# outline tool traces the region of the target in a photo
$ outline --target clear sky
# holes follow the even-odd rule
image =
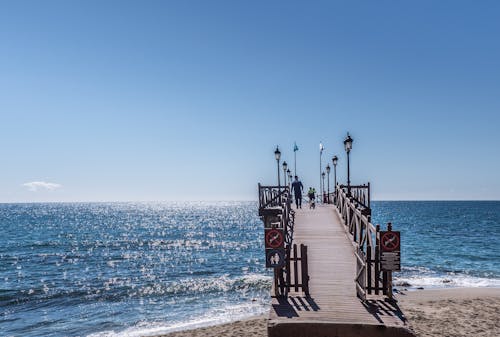
[[[256,200],[258,182],[268,184],[276,182],[276,165],[273,152],[278,144],[286,161],[293,163],[293,142],[298,143],[298,172],[305,186],[319,186],[319,142],[323,140],[325,164],[335,154],[339,155],[338,181],[345,181],[345,155],[342,142],[348,130],[354,139],[351,161],[352,183],[372,182],[374,199],[500,199],[500,3],[496,1],[298,1],[0,1],[0,202],[45,201],[230,200]]]

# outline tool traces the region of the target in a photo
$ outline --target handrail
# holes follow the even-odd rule
[[[343,218],[345,224],[348,228],[349,232],[352,236],[353,242],[359,245],[362,251],[366,254],[367,246],[374,248],[374,236],[377,228],[371,223],[371,216],[362,210],[365,209],[352,197],[347,196],[347,193],[343,187],[343,185],[339,185],[336,191],[337,195],[336,205]],[[370,235],[365,235],[367,233]],[[351,191],[352,193],[352,186]]]
[[[258,184],[259,194],[259,210],[271,207],[281,207],[282,203],[289,199],[289,194],[290,194],[288,186],[265,186]]]
[[[284,229],[285,235],[285,247],[288,251],[292,243],[293,239],[294,213],[291,207],[290,191],[288,186],[265,186],[258,183],[259,195],[259,215],[264,215],[268,209],[271,213],[278,217],[280,223],[276,222],[276,227]]]
[[[346,191],[350,191],[350,195],[355,203],[357,203],[360,207],[365,209],[369,211],[371,204],[371,195],[370,183],[359,185],[343,185],[341,184],[337,186]]]
[[[351,193],[349,196],[347,186],[343,185],[337,185],[334,194],[335,204],[345,227],[349,234],[355,248],[357,271],[355,279],[358,296],[364,300],[368,294],[372,294],[379,295],[380,292],[392,299],[392,275],[390,271],[381,271],[380,256],[379,257],[380,247],[379,239],[380,225],[374,226],[371,222],[371,209],[365,206],[370,205],[369,196],[370,185],[350,186]],[[365,190],[365,194],[356,192]]]
[[[284,233],[284,246],[286,266],[280,268],[276,268],[274,272],[274,288],[276,296],[287,296],[291,283],[291,268],[290,261],[294,259],[295,273],[297,273],[297,261],[301,260],[302,281],[301,286],[308,295],[309,292],[307,270],[307,248],[301,245],[301,257],[297,258],[296,245],[293,245],[293,238],[295,214],[291,206],[292,204],[289,186],[265,186],[258,183],[259,201],[259,213],[267,227],[278,228],[282,229]],[[295,277],[295,287],[296,289],[299,285]],[[294,253],[292,255],[292,247],[294,247]]]

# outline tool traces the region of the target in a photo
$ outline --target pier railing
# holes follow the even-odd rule
[[[371,215],[371,198],[370,183],[359,185],[351,185],[350,187],[347,185],[339,185],[338,187],[346,192],[346,194],[350,194],[351,201],[356,204],[357,208],[361,210],[367,215]]]
[[[275,296],[287,296],[289,291],[293,288],[296,292],[300,287],[308,296],[309,292],[309,280],[307,264],[307,246],[301,244],[298,252],[297,245],[293,244],[293,234],[295,218],[295,212],[291,209],[292,202],[289,186],[264,186],[259,183],[259,214],[264,222],[265,231],[279,230],[279,233],[283,233],[283,242],[277,247],[273,247],[271,243],[267,241],[267,234],[265,238],[266,250],[266,265],[274,268],[274,288]],[[274,254],[275,252],[283,255],[283,264],[279,264],[273,265],[267,261],[270,253]],[[272,232],[278,234],[278,231]]]
[[[392,271],[382,271],[380,229],[380,225],[374,226],[371,222],[371,217],[369,184],[367,185],[351,186],[351,192],[350,196],[346,185],[338,185],[335,192],[335,204],[341,216],[342,221],[350,235],[354,245],[357,264],[355,282],[357,293],[360,298],[364,300],[371,294],[378,295],[381,293],[392,299]],[[388,230],[392,230],[390,223]]]
[[[264,186],[260,184],[258,185],[259,193],[259,215],[261,210],[272,208],[279,208],[283,206],[283,203],[287,203],[290,198],[290,191],[288,186]]]
[[[337,191],[339,188],[345,190],[346,194],[350,194],[351,199],[364,213],[369,215],[371,211],[371,204],[370,200],[371,198],[370,183],[359,185],[351,185],[350,188],[346,185],[338,184],[333,192],[329,193],[325,193],[323,197],[323,202],[330,204],[336,204],[337,196]]]

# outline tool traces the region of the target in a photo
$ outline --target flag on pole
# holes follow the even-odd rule
[[[320,142],[319,147],[321,154],[323,152],[324,148],[323,144],[321,143],[323,142]]]
[[[298,146],[297,145],[295,141],[294,143],[294,147],[293,151],[295,152],[299,150]]]

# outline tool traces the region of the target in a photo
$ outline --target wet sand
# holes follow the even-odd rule
[[[411,326],[419,337],[496,337],[500,336],[500,288],[459,288],[455,289],[420,290],[410,291],[405,291],[397,295],[399,304],[409,321]],[[177,337],[213,337],[217,336],[224,337],[242,336],[263,337],[267,336],[266,324],[268,318],[261,316],[256,318],[220,325],[171,333],[160,336]]]

